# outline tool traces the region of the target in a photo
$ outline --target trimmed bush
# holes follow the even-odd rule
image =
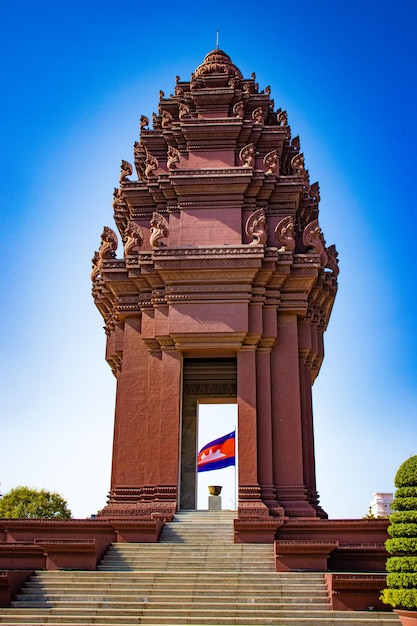
[[[395,511],[390,517],[391,524],[388,528],[388,534],[392,537],[385,542],[387,553],[394,555],[387,559],[387,588],[382,591],[381,600],[385,603],[397,608],[407,610],[417,610],[417,454],[403,463],[398,470],[395,479],[396,492],[392,507]]]

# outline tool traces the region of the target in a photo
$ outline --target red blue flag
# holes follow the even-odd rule
[[[205,445],[199,452],[197,462],[197,471],[200,472],[221,469],[230,466],[235,465],[235,431],[232,432]]]

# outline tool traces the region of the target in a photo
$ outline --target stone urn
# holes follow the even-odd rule
[[[417,611],[408,610],[404,610],[394,609],[394,611],[399,617],[402,625],[405,626],[417,626]]]
[[[210,486],[208,486],[209,494],[212,496],[219,496],[221,492],[222,488],[222,486],[214,485]]]

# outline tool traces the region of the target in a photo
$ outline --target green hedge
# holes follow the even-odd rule
[[[390,519],[391,524],[402,523],[412,523],[417,524],[417,511],[397,511],[391,514]]]
[[[398,557],[388,557],[386,564],[386,568],[387,572],[404,572],[417,573],[417,556],[404,556]]]
[[[417,510],[417,497],[399,498],[395,497],[391,505],[391,508],[396,511],[406,511]]]
[[[384,603],[389,604],[395,608],[399,608],[407,610],[416,610],[417,604],[417,589],[392,589],[390,588],[382,590],[381,599]]]
[[[403,463],[398,470],[395,479],[396,492],[392,507],[395,511],[390,517],[390,525],[387,530],[391,538],[386,540],[385,545],[388,553],[395,555],[387,559],[387,588],[382,591],[381,600],[395,608],[399,608],[407,610],[417,610],[417,454]]]
[[[388,526],[388,534],[392,537],[400,537],[413,538],[417,538],[417,523],[395,523]]]
[[[417,455],[413,455],[415,456],[411,457],[401,465],[396,474],[395,479],[395,486],[398,488],[410,486],[417,486]]]

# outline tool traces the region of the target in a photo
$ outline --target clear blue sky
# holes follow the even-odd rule
[[[0,50],[2,86],[1,113],[1,377],[0,478],[3,493],[19,483],[56,490],[66,497],[75,516],[87,516],[103,506],[109,489],[115,381],[104,359],[105,338],[102,319],[90,298],[91,255],[98,246],[103,225],[112,226],[112,190],[117,185],[121,158],[131,161],[141,113],[149,116],[157,108],[159,89],[171,94],[177,73],[185,80],[215,45],[217,28],[220,32],[220,44],[247,77],[255,70],[261,89],[270,84],[276,107],[287,109],[293,136],[299,134],[312,182],[321,182],[320,220],[328,244],[336,243],[340,260],[340,289],[325,338],[326,357],[314,390],[317,474],[321,503],[332,517],[357,517],[366,514],[373,491],[392,491],[395,471],[403,460],[417,452],[416,211],[416,118],[417,4],[412,0],[337,3],[304,1],[267,4],[249,2],[204,4],[118,1],[23,2],[2,4]]]

